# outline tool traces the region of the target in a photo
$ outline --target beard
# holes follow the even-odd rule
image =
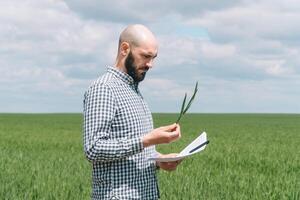
[[[143,81],[146,75],[146,71],[141,73],[139,73],[137,67],[134,63],[134,58],[131,51],[130,51],[126,59],[125,60],[125,67],[127,71],[128,75],[130,75],[133,79],[135,82],[139,82]],[[145,69],[148,70],[148,69],[149,68]]]

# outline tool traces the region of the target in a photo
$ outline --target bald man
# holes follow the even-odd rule
[[[118,54],[114,66],[109,66],[106,73],[95,81],[89,88],[84,97],[84,149],[86,157],[92,164],[92,199],[159,199],[159,193],[156,175],[156,170],[158,168],[169,171],[175,170],[179,162],[172,162],[162,163],[148,160],[147,158],[154,155],[162,157],[170,155],[162,155],[155,150],[155,144],[169,143],[174,141],[181,137],[180,128],[178,124],[173,124],[155,129],[153,129],[153,122],[151,113],[147,105],[138,88],[139,83],[145,78],[147,71],[153,67],[153,61],[156,57],[158,52],[158,44],[156,38],[150,30],[142,25],[129,25],[121,34],[119,40]]]

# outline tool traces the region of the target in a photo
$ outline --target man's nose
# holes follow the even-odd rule
[[[153,66],[153,59],[150,59],[146,64],[147,67],[152,68]]]

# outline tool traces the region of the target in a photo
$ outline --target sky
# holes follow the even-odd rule
[[[174,0],[157,1],[109,0],[84,0],[1,0],[0,8],[0,112],[27,113],[82,112],[83,95],[91,83],[105,72],[107,67],[113,65],[116,57],[119,34],[129,24],[144,24],[155,34],[159,42],[158,56],[153,67],[139,87],[152,112],[179,112],[185,92],[191,97],[195,82],[199,82],[199,90],[189,112],[200,113],[300,113],[300,2],[296,0],[230,0],[226,1],[208,0],[188,0],[184,1]]]

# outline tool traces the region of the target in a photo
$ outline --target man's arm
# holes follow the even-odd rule
[[[87,159],[91,161],[111,161],[116,160],[133,155],[140,152],[147,147],[153,145],[165,143],[169,143],[181,137],[179,124],[174,124],[158,128],[153,130],[149,133],[142,137],[137,136],[137,137],[129,139],[109,139],[110,127],[111,124],[116,112],[116,102],[113,94],[107,86],[96,84],[90,88],[88,92],[85,94],[84,105],[84,148]]]
[[[141,152],[143,149],[142,139],[139,137],[128,139],[109,139],[110,127],[113,119],[116,112],[116,108],[115,99],[113,94],[107,86],[97,84],[93,85],[85,95],[84,104],[84,149],[86,157],[90,161],[111,161],[119,159],[130,156],[137,153]]]
[[[168,171],[172,171],[176,170],[177,166],[181,163],[183,159],[181,159],[181,160],[165,162],[162,162],[156,161],[156,165],[158,169],[162,169]],[[175,157],[179,154],[176,153],[166,154],[160,154],[158,151],[157,154],[158,152],[158,157],[164,158],[165,157]]]

